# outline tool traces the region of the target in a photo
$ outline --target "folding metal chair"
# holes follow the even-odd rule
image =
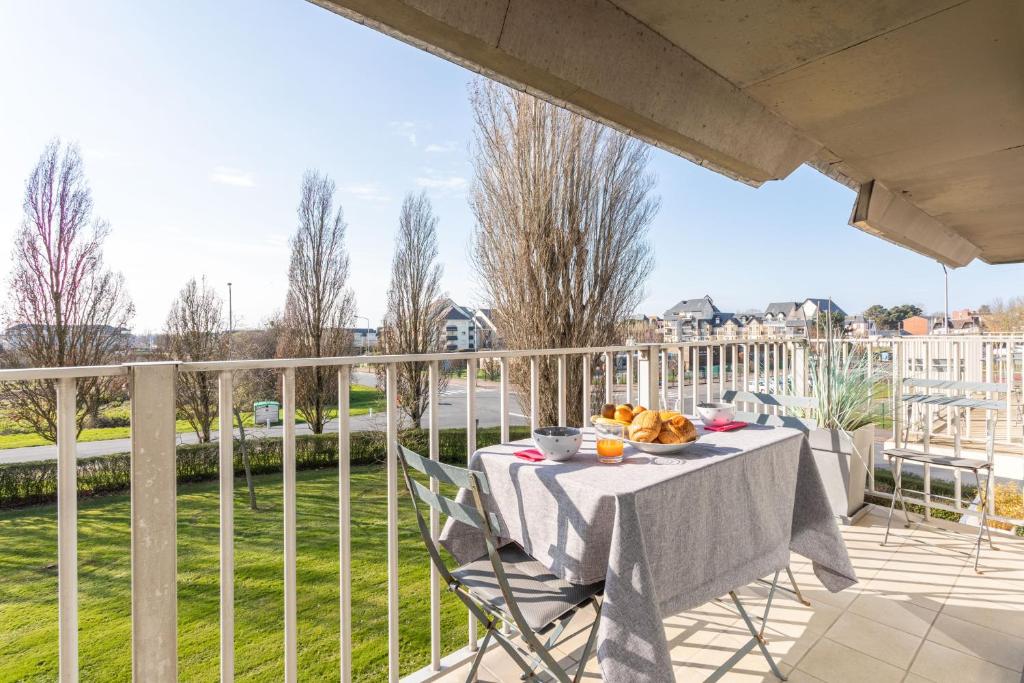
[[[466,680],[473,682],[491,637],[495,639],[524,672],[520,679],[533,681],[543,669],[561,683],[578,683],[594,646],[601,609],[603,582],[586,585],[571,584],[556,576],[517,545],[511,544],[497,547],[496,537],[502,535],[499,519],[484,509],[481,497],[489,492],[486,478],[482,473],[433,461],[399,445],[400,460],[405,481],[410,492],[421,535],[434,565],[449,591],[453,592],[485,627],[485,634]],[[478,529],[483,535],[487,552],[479,558],[452,570],[448,569],[432,536],[418,501],[449,517]],[[550,649],[555,646],[574,614],[588,605],[594,605],[596,615],[573,678],[558,664]],[[474,505],[466,505],[433,492],[409,476],[409,466],[436,480],[470,491]],[[511,639],[517,633],[527,645],[526,650]],[[508,636],[500,628],[499,623],[510,625]]]
[[[958,474],[965,471],[974,475],[981,513],[978,532],[969,557],[973,556],[975,573],[982,573],[979,567],[983,534],[992,550],[998,550],[993,541],[988,519],[994,480],[993,475],[997,413],[1006,406],[997,400],[972,398],[971,393],[986,392],[991,394],[1006,390],[1001,384],[910,378],[904,378],[902,385],[908,389],[921,388],[924,392],[902,394],[899,400],[907,407],[905,444],[909,439],[909,431],[914,409],[918,409],[922,427],[922,449],[894,448],[882,451],[892,464],[894,482],[892,498],[882,545],[887,543],[894,511],[898,501],[904,515],[906,529],[913,525],[908,512],[902,478],[904,461],[908,461],[922,465],[927,484],[921,493],[926,512],[933,498],[952,500],[958,512],[962,512],[960,499],[932,493],[930,489],[930,467],[935,466],[949,469]],[[961,422],[965,410],[986,410],[986,459],[962,457]],[[939,455],[930,453],[932,422],[932,411],[935,407],[952,412],[953,437],[953,455]],[[980,477],[982,472],[986,478],[983,486]]]

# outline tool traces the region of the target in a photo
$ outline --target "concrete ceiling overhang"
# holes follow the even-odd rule
[[[859,192],[850,224],[955,267],[979,257],[990,263],[1024,262],[1024,2],[1013,0],[820,0],[814,3],[771,0],[313,0],[320,5],[514,86],[581,112],[752,186],[785,177],[804,162]]]

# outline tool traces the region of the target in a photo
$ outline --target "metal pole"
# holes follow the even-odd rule
[[[950,331],[949,324],[950,326],[949,295],[949,287],[948,270],[945,264],[941,264],[944,274],[944,328],[948,336]],[[949,362],[947,358],[947,363]]]

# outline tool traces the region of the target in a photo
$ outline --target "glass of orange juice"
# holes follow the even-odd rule
[[[596,449],[599,462],[609,464],[619,463],[623,460],[625,427],[621,425],[597,424],[595,428],[596,434]]]

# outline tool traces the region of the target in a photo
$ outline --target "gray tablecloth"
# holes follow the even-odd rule
[[[598,656],[605,681],[673,681],[673,673],[662,618],[695,607],[787,566],[791,550],[812,559],[816,576],[833,593],[857,582],[805,436],[796,430],[751,425],[737,432],[704,434],[699,442],[677,456],[649,456],[627,447],[627,458],[619,465],[597,464],[593,436],[588,430],[581,451],[569,461],[530,463],[511,454],[532,444],[529,440],[482,449],[472,456],[470,467],[485,472],[492,492],[484,504],[499,516],[508,537],[557,574],[574,583],[605,581],[604,604],[598,634]],[[459,562],[474,560],[485,551],[478,531],[449,519],[442,533],[442,543]]]

